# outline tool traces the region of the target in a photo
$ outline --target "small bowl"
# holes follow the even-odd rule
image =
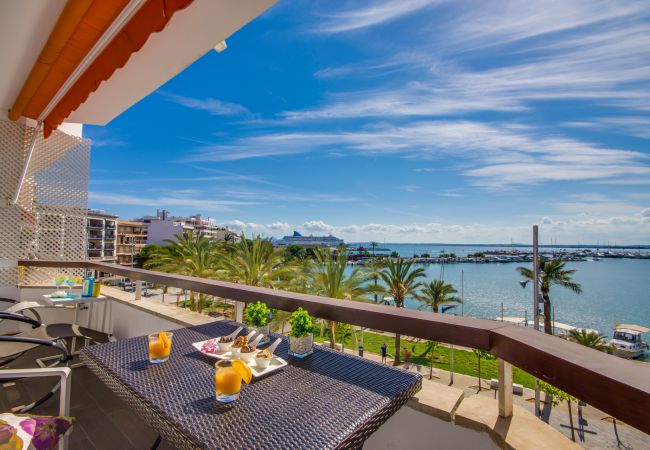
[[[256,356],[255,358],[256,366],[259,368],[264,369],[268,368],[269,365],[273,358],[260,358]]]
[[[233,343],[233,341],[227,342],[221,342],[217,341],[217,344],[219,348],[220,352],[224,353],[231,349],[231,347]]]
[[[257,350],[252,351],[254,352],[238,352],[240,360],[241,359],[247,363],[251,362],[255,356],[257,352]]]
[[[231,355],[233,359],[240,358],[240,353],[241,347],[234,347],[231,345],[230,349]]]

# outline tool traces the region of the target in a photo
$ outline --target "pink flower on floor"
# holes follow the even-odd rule
[[[58,443],[60,437],[71,427],[72,423],[70,419],[59,417],[31,417],[20,422],[20,426],[24,431],[33,436],[31,444],[37,450],[49,450],[55,448]]]

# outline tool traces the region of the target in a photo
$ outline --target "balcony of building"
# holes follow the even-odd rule
[[[580,448],[570,440],[569,420],[565,414],[553,411],[546,421],[536,418],[530,400],[534,394],[527,388],[521,397],[513,396],[512,367],[516,366],[554,384],[585,402],[574,425],[580,445],[589,448],[615,447],[618,439],[625,446],[644,448],[650,428],[646,406],[650,400],[650,378],[645,366],[586,348],[559,338],[541,334],[519,326],[490,321],[397,309],[393,307],[352,302],[202,279],[92,262],[51,262],[23,261],[28,272],[38,265],[64,270],[61,266],[91,269],[136,281],[133,294],[105,286],[102,293],[107,297],[108,307],[80,311],[79,322],[110,331],[118,341],[153,332],[203,325],[230,319],[241,321],[241,301],[263,300],[271,307],[290,311],[302,306],[318,318],[347,322],[358,326],[489,351],[500,358],[500,373],[496,388],[476,394],[475,381],[456,374],[454,386],[449,386],[449,374],[438,371],[439,380],[427,380],[428,368],[404,367],[393,369],[423,372],[422,389],[369,437],[363,446],[368,449],[430,447],[435,443],[440,448],[455,449],[478,448]],[[70,413],[78,419],[70,438],[70,448],[149,448],[161,431],[160,424],[151,423],[128,406],[123,395],[117,395],[86,368],[72,369],[72,396]],[[235,306],[221,311],[228,317],[202,314],[176,307],[173,291],[168,289],[167,297],[144,295],[143,284],[174,287],[180,291],[201,292],[231,301]],[[32,400],[51,384],[31,381],[18,383],[15,390],[2,392],[5,408]],[[37,301],[53,287],[20,285],[19,301]],[[41,314],[42,320],[49,323],[72,321],[74,311],[55,308]],[[42,405],[38,412],[51,413],[57,406],[54,398]],[[379,360],[378,355],[364,354],[364,360]],[[164,440],[160,448],[174,448]],[[21,365],[34,359],[15,361]],[[612,420],[618,418],[616,433]]]

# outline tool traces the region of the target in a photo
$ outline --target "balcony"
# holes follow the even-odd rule
[[[351,302],[183,276],[88,261],[72,262],[21,261],[26,267],[83,267],[137,280],[213,295],[238,302],[262,300],[272,307],[287,311],[302,307],[318,318],[345,322],[365,327],[489,351],[500,358],[501,378],[499,386],[508,388],[477,395],[462,381],[455,381],[461,388],[450,387],[441,373],[442,384],[424,379],[422,391],[366,441],[365,448],[379,448],[424,446],[433,441],[446,443],[445,448],[496,448],[495,443],[516,448],[535,448],[535,442],[544,442],[553,447],[569,447],[567,420],[556,415],[550,421],[554,428],[535,418],[525,396],[512,402],[512,396],[500,395],[498,400],[493,399],[492,394],[511,392],[508,375],[511,364],[552,383],[587,403],[589,432],[597,432],[597,437],[586,434],[587,446],[608,442],[615,445],[611,421],[601,420],[608,416],[619,418],[618,432],[624,442],[642,445],[650,428],[644,407],[650,400],[650,380],[646,366],[588,349],[558,338],[533,332],[529,329],[492,321],[456,317],[370,304]],[[177,308],[172,304],[155,301],[107,287],[104,292],[112,303],[109,322],[116,338],[123,339],[160,330],[208,323],[220,319]],[[144,423],[128,414],[124,404],[104,388],[97,388],[96,400],[110,406],[101,407],[109,416],[108,427],[120,428],[123,416],[132,417],[135,425],[116,431],[112,439],[140,439],[127,430],[143,430],[140,436],[155,437],[155,433]],[[73,387],[85,391],[81,384],[92,376],[84,369],[76,369],[72,374],[82,371]],[[94,429],[93,416],[79,415],[80,428]],[[20,299],[28,300],[41,292],[24,286]],[[234,310],[241,321],[240,306]]]

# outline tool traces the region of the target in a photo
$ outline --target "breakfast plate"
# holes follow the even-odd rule
[[[274,355],[269,363],[268,367],[264,368],[257,365],[255,357],[246,363],[251,369],[254,378],[273,372],[289,364],[283,359]],[[215,338],[207,340],[193,343],[192,346],[201,353],[209,357],[221,360],[227,359],[225,360],[235,359],[230,350],[223,352],[218,350],[218,346],[214,352],[208,352],[203,350],[203,346],[210,341],[218,340],[220,338]],[[258,351],[264,350],[262,348]]]

